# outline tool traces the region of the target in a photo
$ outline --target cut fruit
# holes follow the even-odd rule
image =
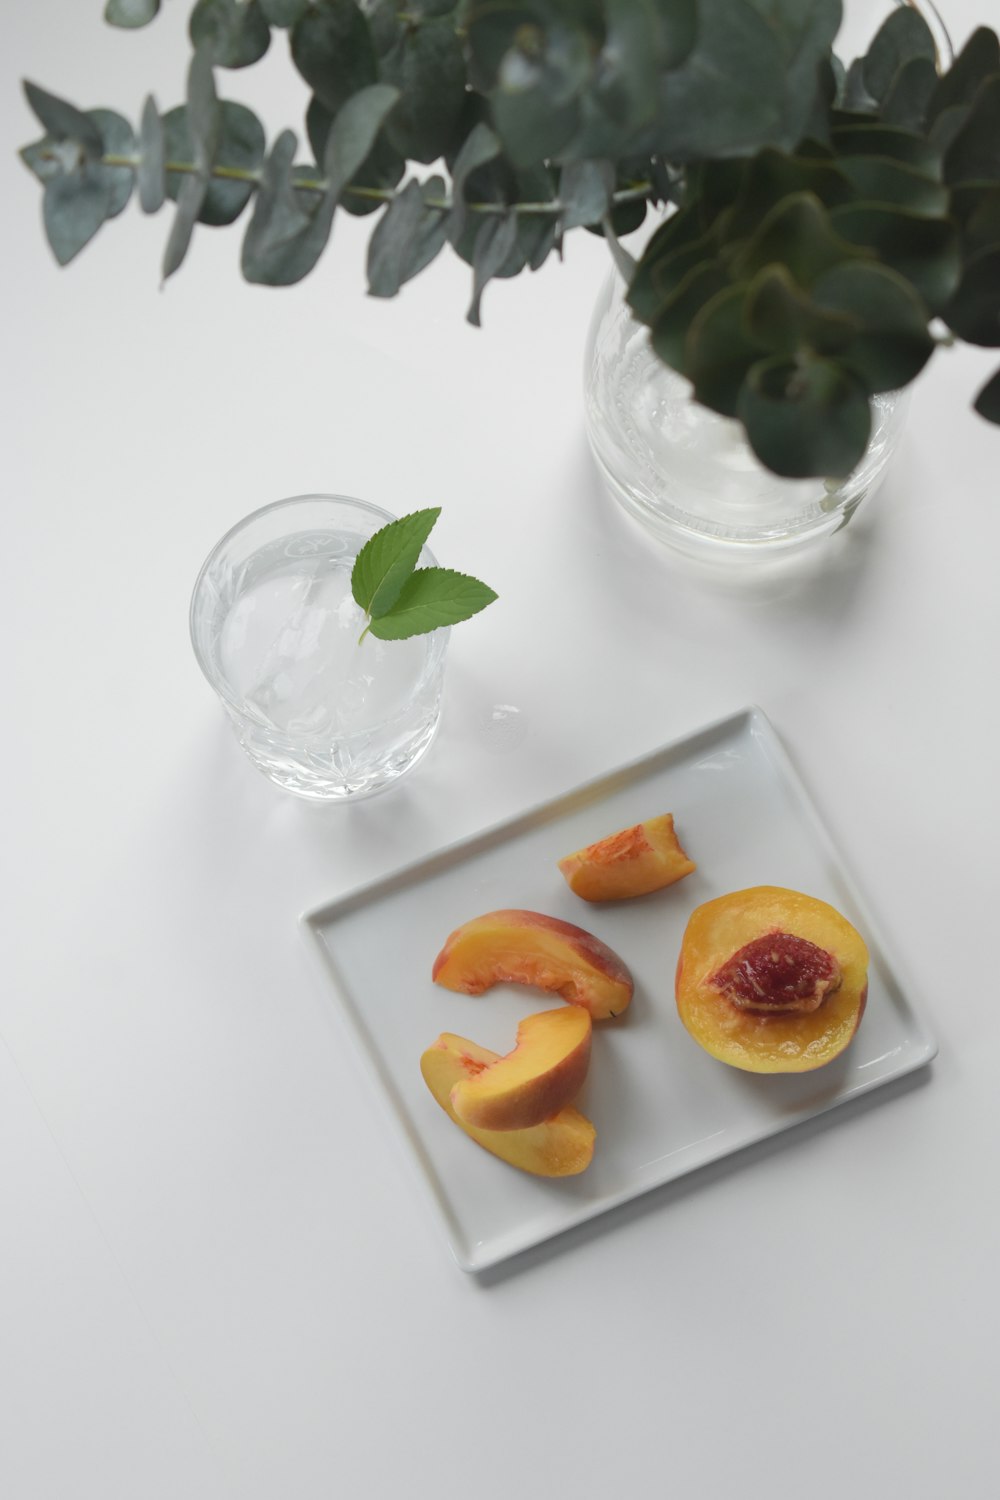
[[[451,934],[434,962],[432,978],[446,988],[475,996],[502,982],[531,985],[559,995],[569,1003],[583,1006],[595,1021],[618,1015],[630,1004],[634,985],[626,965],[607,945],[580,927],[534,911],[507,909],[488,913],[468,921]]]
[[[561,1177],[579,1174],[588,1167],[592,1159],[596,1134],[593,1124],[571,1106],[566,1106],[551,1118],[529,1128],[514,1130],[485,1130],[469,1125],[457,1116],[450,1098],[457,1084],[474,1078],[500,1061],[500,1055],[454,1034],[443,1033],[421,1057],[421,1073],[433,1096],[453,1121],[474,1141],[492,1154],[523,1171],[542,1177]]]
[[[697,869],[678,842],[672,814],[663,814],[610,835],[558,861],[558,867],[572,890],[584,900],[595,902],[626,899],[650,893],[675,883]]]
[[[566,1006],[528,1016],[518,1025],[516,1047],[495,1063],[456,1083],[450,1098],[456,1115],[463,1124],[487,1130],[506,1131],[528,1128],[549,1119],[575,1098],[585,1079],[590,1061],[592,1026],[590,1013],[580,1006]]]
[[[766,885],[732,893],[699,906],[691,916],[682,943],[676,978],[678,1015],[693,1038],[716,1059],[743,1070],[765,1073],[810,1071],[828,1064],[846,1049],[860,1024],[867,1000],[868,951],[863,940],[846,918],[824,901],[790,890]]]

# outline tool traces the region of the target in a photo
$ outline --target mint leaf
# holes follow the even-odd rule
[[[384,615],[394,606],[406,581],[414,571],[422,548],[440,513],[439,507],[414,512],[385,525],[368,540],[357,555],[352,572],[352,593],[357,604],[372,618]]]
[[[477,613],[497,598],[495,592],[475,578],[453,570],[434,567],[417,570],[406,580],[392,608],[371,622],[370,629],[372,634],[383,640],[401,639],[460,622]]]

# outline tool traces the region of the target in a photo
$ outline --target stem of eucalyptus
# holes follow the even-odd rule
[[[521,202],[512,204],[491,202],[468,202],[466,210],[484,215],[503,215],[511,211],[521,215],[560,215],[566,206],[557,198],[546,202]],[[214,178],[260,185],[261,171],[214,165],[209,174]],[[389,204],[398,196],[396,190],[348,185],[343,191],[345,195]],[[612,204],[616,206],[647,198],[652,189],[652,182],[642,181],[612,194]],[[104,166],[137,168],[142,160],[138,156],[105,154],[99,160]],[[329,185],[325,179],[301,179],[293,182],[295,191],[311,192],[322,195]],[[165,172],[186,175],[195,173],[199,170],[194,163],[169,161],[165,165]],[[453,207],[449,200],[429,199],[426,207],[447,212]]]

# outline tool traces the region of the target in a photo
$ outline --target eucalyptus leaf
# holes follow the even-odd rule
[[[971,105],[955,105],[941,111],[935,118],[927,134],[927,139],[943,161],[952,145],[964,129],[969,117]]]
[[[162,275],[164,282],[179,269],[189,248],[194,228],[203,204],[208,183],[204,177],[192,174],[185,178],[178,195],[175,212],[162,263]]]
[[[58,142],[47,136],[20,149],[19,156],[39,182],[43,183],[68,171],[76,170],[83,159],[78,147],[72,143]]]
[[[406,580],[415,570],[421,552],[440,514],[440,507],[419,510],[389,523],[374,534],[363,546],[354,563],[351,580],[352,593],[357,604],[374,619],[388,612],[396,602]]]
[[[1000,72],[1000,42],[995,32],[985,27],[979,27],[973,32],[950,68],[940,79],[930,102],[929,113],[932,120],[949,108],[971,104],[981,85],[992,75]]]
[[[676,250],[699,239],[703,232],[696,207],[687,206],[671,214],[652,236],[630,281],[626,300],[637,318],[648,325],[657,317],[664,296],[653,280],[654,268]]]
[[[948,189],[933,177],[887,157],[860,155],[838,157],[837,169],[849,182],[861,200],[884,205],[895,205],[917,213],[939,216],[947,213],[949,201]]]
[[[258,0],[198,0],[189,19],[189,33],[193,46],[206,48],[219,65],[233,70],[255,64],[268,50],[271,37],[270,26]]]
[[[404,12],[400,12],[397,0],[364,0],[364,7],[374,48],[379,59],[387,55],[396,44],[401,35],[405,24],[409,24],[403,17],[414,17],[413,7]]]
[[[706,263],[715,261],[718,244],[717,235],[710,230],[694,241],[683,245],[656,260],[651,269],[651,280],[656,295],[661,301],[671,296],[692,269]]]
[[[783,104],[780,132],[784,143],[791,146],[802,138],[821,90],[820,65],[828,58],[842,20],[842,0],[758,0],[752,0],[755,9],[759,11],[777,39],[784,63]]]
[[[577,129],[580,118],[580,107],[576,99],[560,104],[554,100],[545,82],[540,79],[532,89],[520,91],[498,91],[492,98],[493,117],[506,154],[516,165],[526,165],[539,158],[555,158],[568,147]]]
[[[426,163],[432,162],[446,153],[452,143],[465,100],[466,70],[462,44],[449,20],[427,22],[404,32],[395,45],[380,61],[380,76],[399,90],[399,101],[387,126],[387,137],[392,146],[404,157]]]
[[[735,417],[740,392],[750,368],[767,353],[747,331],[745,314],[747,283],[739,283],[713,296],[692,319],[685,341],[684,372],[693,384],[696,400],[725,416]]]
[[[481,226],[476,237],[473,261],[474,280],[472,301],[467,314],[467,320],[476,327],[480,326],[480,313],[482,296],[487,284],[504,269],[517,246],[517,217],[513,211],[502,215],[493,215],[486,219]]]
[[[757,231],[742,250],[733,258],[733,275],[748,279],[772,263],[783,263],[802,286],[807,287],[818,277],[833,266],[864,253],[840,231],[839,215],[853,212],[850,208],[836,209],[828,212],[813,194],[799,193],[789,196],[766,215]]]
[[[386,83],[377,83],[367,87],[351,97],[335,117],[327,138],[323,160],[324,170],[329,180],[328,194],[335,202],[370,155],[381,127],[400,97],[398,89]]]
[[[656,113],[660,67],[664,65],[658,55],[659,43],[668,41],[671,15],[658,10],[652,0],[605,0],[606,27],[604,43],[596,65],[593,89],[594,102],[602,116],[617,126],[634,128],[651,120]],[[675,65],[689,53],[695,38],[695,4],[689,3],[683,10],[689,24],[687,34],[683,37]]]
[[[147,213],[153,213],[159,210],[166,198],[165,141],[163,122],[152,96],[147,96],[142,113],[139,138],[140,159],[137,170],[138,187],[141,207]]]
[[[421,192],[424,207],[422,216],[412,240],[406,266],[405,280],[410,280],[432,262],[447,242],[447,210],[438,205],[444,200],[445,184],[443,177],[433,176],[422,185]]]
[[[844,110],[855,112],[862,116],[876,114],[878,110],[878,102],[869,91],[865,79],[865,58],[856,58],[846,70],[840,101]]]
[[[219,105],[217,140],[214,153],[214,166],[247,174],[249,180],[215,177],[208,182],[199,212],[200,221],[210,225],[223,226],[234,222],[247,206],[256,189],[256,178],[265,157],[266,139],[263,126],[253,111],[241,104],[226,100]],[[192,162],[196,153],[189,126],[189,107],[183,105],[163,116],[164,148],[169,162],[182,163]],[[178,198],[186,174],[168,170],[166,178],[167,193],[172,198]]]
[[[337,115],[327,136],[323,166],[326,180],[322,195],[313,200],[307,212],[295,190],[295,175],[291,171],[287,142],[281,157],[273,161],[270,181],[276,195],[269,220],[246,238],[244,268],[249,279],[272,285],[289,285],[299,281],[311,271],[328,242],[340,196],[372,148],[382,122],[398,98],[398,91],[388,85],[374,84],[350,98]]]
[[[724,211],[735,211],[735,206],[744,194],[744,186],[751,167],[750,161],[746,157],[727,158],[694,163],[686,173],[687,203],[695,208],[701,230],[708,230]],[[793,191],[791,185],[783,191]],[[806,184],[796,183],[799,188]],[[753,161],[759,160],[762,152]]]
[[[56,141],[70,140],[78,144],[83,154],[89,158],[97,158],[102,154],[103,146],[100,131],[92,118],[69,103],[49,93],[33,83],[26,81],[23,86],[28,103],[49,135]]]
[[[267,21],[273,26],[284,29],[289,29],[301,18],[309,7],[310,0],[259,0],[260,7]]]
[[[558,195],[563,205],[563,229],[568,230],[581,225],[600,222],[608,210],[614,186],[614,168],[611,162],[585,161],[567,163],[560,173]]]
[[[102,143],[102,156],[120,158],[129,163],[134,161],[137,148],[136,139],[128,120],[111,110],[99,109],[90,112],[89,116],[99,131]],[[114,217],[121,213],[127,205],[131,196],[135,180],[135,172],[132,165],[113,165],[102,162],[94,165],[94,170],[107,180],[109,190],[107,218]]]
[[[831,221],[836,232],[860,251],[876,255],[882,262],[898,272],[915,287],[932,314],[940,312],[957,287],[961,271],[960,243],[957,228],[950,219],[934,219],[896,207],[871,204],[860,204],[832,210]]]
[[[933,35],[927,23],[918,11],[906,6],[893,11],[879,29],[863,62],[863,74],[865,85],[870,95],[880,104],[885,101],[896,81],[901,70],[915,58],[928,60],[933,68],[936,61],[936,47]]]
[[[944,163],[944,174],[946,182],[953,183],[975,180],[989,180],[1000,181],[1000,74],[986,81],[977,93],[964,125],[948,148]]]
[[[1000,424],[1000,369],[980,391],[975,403],[975,410],[988,421]]]
[[[295,133],[285,130],[277,137],[264,164],[261,180],[242,246],[241,265],[245,277],[249,282],[283,286],[296,279],[299,260],[296,248],[302,235],[308,232],[311,221],[295,194],[291,172],[297,145]]]
[[[160,0],[107,0],[104,11],[104,19],[110,24],[118,27],[132,29],[142,27],[152,21],[160,10]]]
[[[384,207],[384,195],[395,189],[405,173],[405,161],[388,143],[380,132],[365,160],[353,175],[348,185],[342,191],[340,200],[345,209],[354,216],[361,216],[378,211]],[[318,163],[323,160],[334,117],[314,95],[307,110],[306,127],[311,146]]]
[[[853,318],[856,330],[849,344],[839,353],[839,363],[859,379],[870,394],[898,390],[916,378],[934,351],[935,343],[928,329],[925,309],[908,280],[888,268],[863,261],[855,261],[832,269],[815,283],[810,294],[816,306]]]
[[[397,194],[377,223],[368,246],[367,263],[368,288],[370,295],[382,298],[394,297],[407,278],[410,253],[424,217],[424,202],[420,184],[412,177]]]
[[[475,578],[452,570],[434,567],[418,569],[407,579],[391,611],[371,621],[371,634],[383,640],[399,639],[453,625],[471,617],[496,600],[497,596],[493,590]]]
[[[965,266],[959,287],[943,314],[948,326],[965,341],[978,346],[995,347],[1000,346],[1000,247],[994,247],[975,254]]]
[[[951,193],[951,211],[960,228],[964,256],[968,259],[983,250],[1000,247],[1000,183],[980,183],[958,186]]]
[[[802,352],[810,352],[826,356],[839,355],[850,345],[860,325],[851,313],[822,307],[798,286],[784,266],[772,264],[760,272],[748,289],[745,308],[746,327],[752,338],[771,354],[789,357]]]
[[[917,57],[905,64],[897,73],[886,95],[881,112],[881,118],[885,123],[916,131],[922,130],[928,115],[930,101],[938,81],[938,76],[934,61],[924,57]]]
[[[215,88],[211,52],[206,48],[200,48],[194,52],[188,73],[187,106],[187,125],[190,132],[195,166],[200,175],[207,176],[213,164],[222,129],[222,114]]]
[[[541,160],[552,159],[568,150],[581,120],[581,95],[592,74],[594,37],[588,34],[582,18],[569,6],[549,14],[543,27],[534,17],[513,27],[507,48],[501,56],[490,98],[493,121],[508,158],[516,166],[529,166]],[[519,7],[511,7],[508,13],[516,17]]]
[[[682,66],[661,80],[659,108],[650,144],[653,152],[677,162],[745,154],[762,144],[794,144],[783,133],[786,65],[777,36],[750,0],[700,0],[697,44]]]
[[[91,163],[85,163],[79,171],[72,174],[59,174],[46,183],[43,202],[43,219],[48,241],[59,264],[67,265],[91,239],[110,214],[111,182]]]
[[[941,152],[926,138],[898,127],[874,123],[837,125],[832,128],[831,139],[838,156],[863,154],[887,157],[935,175],[940,167]]]
[[[786,153],[765,147],[748,163],[744,163],[740,187],[734,197],[731,212],[725,224],[726,241],[733,242],[754,234],[767,214],[794,194],[808,193],[827,209],[853,200],[854,196],[850,182],[837,164]]]
[[[612,204],[610,212],[600,226],[594,225],[583,226],[590,232],[603,233],[609,240],[609,247],[614,257],[615,252],[607,232],[607,227],[609,223],[613,236],[617,239],[627,236],[640,228],[646,219],[648,206],[646,198],[636,198],[632,200]],[[635,264],[634,258],[630,256],[630,260]]]
[[[291,50],[294,63],[300,74],[327,108],[335,114],[352,94],[377,81],[377,67],[374,46],[365,16],[353,0],[319,0],[301,15],[291,30]]]
[[[819,359],[797,360],[775,357],[753,366],[739,398],[739,414],[755,454],[766,467],[782,477],[797,479],[813,477],[846,478],[863,458],[871,433],[871,412],[866,392],[857,380],[832,361]]]
[[[492,130],[485,123],[477,123],[467,137],[456,157],[452,170],[452,207],[448,225],[448,234],[453,243],[457,242],[464,230],[466,213],[465,190],[466,182],[476,170],[499,156],[501,149],[500,141]]]
[[[469,54],[469,82],[473,89],[487,95],[498,85],[501,68],[519,36],[532,39],[537,49],[541,47],[543,38],[538,15],[529,3],[520,3],[516,0],[497,0],[492,5],[470,6],[466,18],[466,31]]]
[[[684,372],[687,336],[693,318],[714,297],[728,288],[730,284],[726,273],[716,263],[704,263],[695,266],[681,281],[661,307],[651,329],[651,343],[659,358],[678,371]]]

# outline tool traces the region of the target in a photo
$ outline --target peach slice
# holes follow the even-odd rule
[[[532,1127],[512,1130],[485,1130],[466,1123],[456,1114],[451,1097],[456,1086],[490,1069],[502,1060],[498,1054],[454,1034],[442,1033],[434,1044],[423,1053],[421,1060],[422,1075],[435,1099],[455,1123],[477,1144],[514,1167],[537,1176],[556,1177],[575,1175],[585,1170],[592,1160],[596,1132],[593,1124],[574,1108],[567,1106],[550,1118]]]
[[[614,1016],[626,1009],[633,995],[633,980],[623,961],[602,941],[576,925],[531,910],[506,909],[484,914],[463,924],[449,936],[433,964],[432,979],[449,989],[477,996],[500,981],[531,985],[559,995],[569,1003],[583,1006],[595,1021]]]
[[[592,902],[624,899],[646,894],[669,886],[697,869],[678,842],[672,814],[663,814],[610,835],[559,860],[558,867],[572,890],[583,899]]]
[[[860,1023],[866,1004],[868,955],[865,943],[849,921],[827,903],[795,891],[766,886],[739,891],[703,904],[691,916],[682,943],[675,982],[679,1016],[692,1037],[712,1056],[739,1069],[760,1073],[803,1072],[824,1066],[845,1051]]]
[[[570,1005],[528,1016],[518,1025],[515,1049],[490,1066],[456,1083],[450,1098],[457,1118],[464,1124],[495,1131],[507,1131],[537,1126],[572,1101],[582,1086],[589,1067],[592,1031],[591,1015],[583,1007]]]

